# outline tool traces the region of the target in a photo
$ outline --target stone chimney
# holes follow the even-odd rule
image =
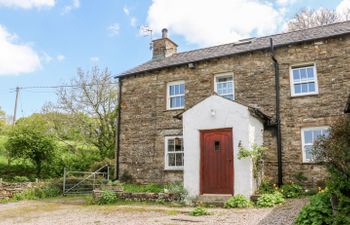
[[[154,40],[153,41],[153,56],[152,58],[153,60],[162,59],[166,57],[168,57],[176,53],[177,51],[177,44],[168,38],[168,31],[165,27],[163,30],[162,28],[162,38]]]

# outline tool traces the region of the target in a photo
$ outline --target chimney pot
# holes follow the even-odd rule
[[[176,53],[177,51],[177,44],[168,38],[168,31],[165,27],[163,30],[162,28],[162,37],[159,39],[154,40],[152,41],[153,51],[153,55],[152,59],[155,60],[162,59],[170,56]]]
[[[168,30],[165,28],[163,28],[162,31],[162,38],[168,38]]]

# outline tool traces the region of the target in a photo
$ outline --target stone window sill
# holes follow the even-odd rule
[[[326,163],[322,162],[302,162],[302,165],[323,165]]]
[[[183,168],[178,168],[170,169],[172,168],[168,168],[163,170],[166,172],[183,172]]]

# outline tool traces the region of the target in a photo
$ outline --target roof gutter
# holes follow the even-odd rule
[[[282,140],[281,133],[280,112],[280,78],[279,65],[278,61],[275,56],[275,51],[274,47],[273,40],[274,39],[270,38],[270,42],[271,58],[273,62],[274,66],[275,76],[275,92],[276,100],[275,98],[276,103],[275,106],[276,122],[275,126],[276,132],[277,154],[278,170],[278,176],[277,183],[280,187],[283,183],[282,159]]]

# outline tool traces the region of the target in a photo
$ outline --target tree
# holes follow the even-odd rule
[[[337,22],[348,20],[350,19],[350,15],[349,14],[350,10],[344,10],[341,12],[336,12],[338,11],[322,8],[321,8],[317,10],[311,9],[301,9],[288,23],[288,31],[293,31],[298,30],[305,29],[318,26],[330,24]]]
[[[95,146],[99,149],[101,159],[113,157],[113,154],[115,145],[116,127],[118,85],[113,80],[111,73],[107,68],[102,71],[97,67],[93,67],[90,71],[85,72],[78,68],[77,78],[72,80],[69,86],[72,87],[61,88],[58,92],[58,102],[57,109],[62,112],[69,115],[72,119],[70,125],[79,129],[81,136],[86,142]]]
[[[54,141],[48,133],[47,125],[46,122],[38,117],[33,118],[23,118],[17,121],[15,127],[9,132],[9,136],[7,142],[5,143],[5,147],[8,153],[9,157],[14,158],[20,158],[30,160],[34,165],[36,169],[36,174],[39,178],[44,164],[50,163],[53,158],[55,151],[55,145]]]
[[[5,127],[7,123],[6,124],[7,120],[6,114],[1,108],[0,106],[0,134],[4,128]]]

